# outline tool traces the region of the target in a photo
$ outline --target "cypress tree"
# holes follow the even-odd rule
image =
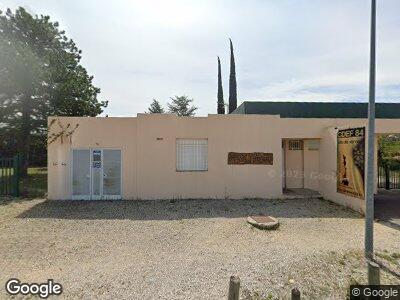
[[[223,95],[223,91],[221,73],[221,66],[220,59],[218,56],[218,83],[217,102],[217,113],[220,114],[225,114],[224,100]]]
[[[232,113],[237,107],[237,84],[236,79],[235,62],[233,50],[233,47],[231,39],[229,39],[230,41],[230,50],[231,54],[230,59],[230,68],[229,89],[229,113]]]

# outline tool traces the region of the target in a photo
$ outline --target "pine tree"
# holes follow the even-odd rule
[[[93,78],[81,64],[81,53],[74,41],[68,38],[57,22],[51,21],[49,16],[33,16],[20,6],[14,12],[9,9],[4,12],[0,10],[0,145],[0,152],[6,151],[9,156],[17,154],[21,154],[22,175],[26,175],[30,160],[35,152],[46,153],[47,139],[47,117],[51,115],[62,116],[95,116],[101,113],[107,105],[107,101],[99,101],[98,96],[100,89],[93,85]]]
[[[159,102],[155,99],[154,98],[152,103],[151,103],[147,113],[151,114],[158,113],[165,113],[164,109]]]
[[[225,108],[224,104],[223,91],[221,73],[221,66],[220,59],[218,56],[218,83],[217,102],[217,113],[220,114],[225,114]]]
[[[193,101],[193,99],[191,99],[186,96],[176,96],[173,98],[171,98],[172,102],[168,103],[168,107],[169,113],[174,114],[178,116],[194,116],[195,112],[198,108],[194,106],[190,106]]]
[[[236,79],[235,62],[233,50],[233,47],[231,39],[229,39],[230,41],[230,51],[231,55],[230,60],[230,68],[229,89],[229,113],[232,113],[237,107],[237,84]]]

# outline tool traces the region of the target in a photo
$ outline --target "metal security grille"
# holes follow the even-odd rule
[[[176,171],[208,171],[208,139],[176,139]]]
[[[303,141],[301,140],[289,140],[289,150],[303,150]]]

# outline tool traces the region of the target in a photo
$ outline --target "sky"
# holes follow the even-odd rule
[[[236,64],[238,92],[238,105],[244,101],[339,101],[368,102],[369,35],[370,31],[370,0],[227,0],[165,0],[156,1],[116,0],[110,1],[78,0],[0,0],[0,10],[22,6],[33,14],[49,15],[53,21],[58,21],[68,37],[72,38],[83,52],[82,64],[94,78],[94,84],[101,88],[100,100],[109,100],[109,105],[103,113],[112,116],[133,116],[146,111],[153,98],[159,100],[164,107],[174,95],[186,95],[193,99],[200,116],[217,113],[217,55],[221,58],[225,102],[228,102],[229,56],[229,37],[233,41]],[[400,0],[382,0],[377,3],[377,102],[400,102]]]

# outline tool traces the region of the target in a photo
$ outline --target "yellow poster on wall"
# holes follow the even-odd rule
[[[365,127],[355,128],[339,130],[337,136],[337,192],[361,199],[365,199],[364,184],[365,156]]]

